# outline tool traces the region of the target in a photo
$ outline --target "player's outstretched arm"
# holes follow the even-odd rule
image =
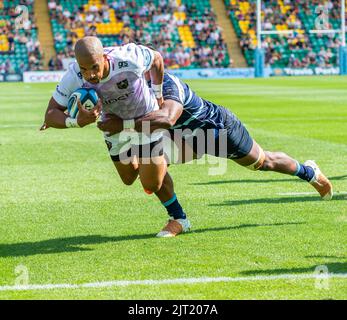
[[[67,114],[65,114],[66,107],[63,106],[57,103],[53,97],[52,97],[49,103],[45,116],[45,124],[41,127],[41,131],[50,127],[59,129],[63,129],[68,128],[74,126],[71,123],[70,119]],[[91,110],[89,111],[84,108],[83,107],[80,101],[78,101],[78,107],[79,111],[75,125],[75,127],[83,127],[96,121],[100,114],[102,105],[100,100],[97,105]]]
[[[148,131],[148,127],[150,130],[150,132],[160,129],[168,129],[173,126],[181,115],[183,111],[183,105],[176,101],[167,99],[164,103],[161,109],[147,114],[142,117],[136,119],[133,124],[133,129],[139,132]],[[110,134],[108,135],[113,135],[120,132],[124,130],[125,126],[123,120],[118,117],[114,115],[106,115],[104,120],[102,122],[98,122],[97,126],[101,130]]]

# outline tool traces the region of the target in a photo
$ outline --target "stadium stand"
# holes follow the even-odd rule
[[[42,70],[42,58],[43,54],[37,36],[37,30],[33,7],[34,0],[0,0],[0,74],[4,74],[21,73],[28,70]],[[28,8],[28,12],[22,10],[20,11],[16,11],[16,7],[20,5],[24,5]]]
[[[327,67],[331,67],[337,63],[338,49],[340,45],[339,34],[333,34],[325,35],[319,34],[309,34],[309,30],[316,29],[315,22],[318,14],[316,11],[317,6],[323,2],[319,0],[264,0],[262,10],[262,30],[295,30],[294,35],[279,35],[263,36],[263,41],[262,46],[266,51],[265,61],[267,65],[275,67],[310,67],[314,66]],[[256,33],[256,0],[243,1],[229,0],[225,0],[231,21],[240,40],[240,45],[243,51],[249,67],[254,65],[254,50],[257,44]],[[325,2],[328,7],[330,28],[340,29],[340,0],[338,1],[329,1]]]
[[[105,46],[119,45],[130,42],[134,42],[146,44],[150,43],[162,53],[166,66],[170,68],[224,67],[230,66],[231,61],[215,15],[212,9],[210,0],[155,0],[151,1],[139,0],[47,0],[54,41],[55,56],[50,59],[48,66],[50,70],[59,70],[63,68],[63,58],[74,57],[73,47],[77,39],[86,35],[94,35],[99,36]],[[323,1],[319,0],[263,0],[262,17],[262,30],[295,30],[294,35],[271,35],[263,36],[262,46],[266,51],[265,59],[268,66],[300,68],[305,67],[331,67],[337,64],[340,39],[339,34],[310,34],[309,30],[316,29],[317,7]],[[0,73],[19,73],[29,70],[42,70],[43,53],[39,42],[34,10],[34,0],[0,0]],[[225,3],[232,24],[235,30],[248,66],[254,66],[254,50],[257,44],[256,33],[256,0],[219,0]],[[329,7],[329,28],[340,29],[340,0],[323,2]],[[24,12],[16,12],[17,5],[25,5],[28,9],[28,19],[17,19],[25,16]]]
[[[211,7],[209,0],[156,0],[152,1],[136,0],[105,1],[99,0],[79,0],[75,1],[65,0],[49,0],[48,3],[57,56],[50,61],[50,67],[59,69],[62,65],[60,60],[64,57],[73,57],[73,47],[77,39],[86,35],[98,35],[105,46],[119,45],[124,43],[133,42],[146,44],[150,43],[162,53],[166,66],[171,68],[222,67],[229,67],[230,60],[226,46],[221,36],[221,30],[216,23],[216,19]]]

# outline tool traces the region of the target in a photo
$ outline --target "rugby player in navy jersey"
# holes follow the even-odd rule
[[[187,131],[191,134],[181,136],[184,143],[190,145],[194,152],[195,158],[207,154],[230,159],[242,166],[255,171],[272,171],[295,176],[310,183],[318,192],[323,200],[331,200],[333,196],[333,190],[332,185],[313,160],[308,160],[303,164],[282,152],[264,151],[261,147],[251,136],[240,120],[230,111],[223,107],[203,99],[196,95],[189,86],[173,75],[166,73],[164,75],[163,91],[164,103],[159,110],[151,112],[135,120],[135,130],[142,132],[150,125],[150,132],[160,129],[165,129],[170,131],[172,137],[176,137],[175,132]],[[99,129],[114,134],[123,130],[122,121],[114,116],[110,116],[98,123]],[[199,137],[204,132],[205,143],[199,143]],[[192,159],[183,157],[183,163]]]

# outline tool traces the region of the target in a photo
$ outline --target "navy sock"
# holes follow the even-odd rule
[[[169,200],[165,202],[162,202],[162,203],[167,210],[168,214],[175,219],[186,219],[186,215],[183,210],[177,199],[176,194],[174,194],[174,196]]]
[[[299,177],[301,179],[310,182],[315,175],[315,173],[312,167],[303,165],[297,162],[297,171],[294,175]]]

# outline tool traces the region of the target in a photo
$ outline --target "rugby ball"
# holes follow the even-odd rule
[[[73,92],[69,98],[68,102],[68,106],[67,106],[69,117],[73,118],[77,118],[78,113],[79,111],[77,101],[80,100],[82,105],[85,109],[90,110],[94,108],[97,103],[99,99],[97,94],[95,90],[93,89],[80,88]]]

